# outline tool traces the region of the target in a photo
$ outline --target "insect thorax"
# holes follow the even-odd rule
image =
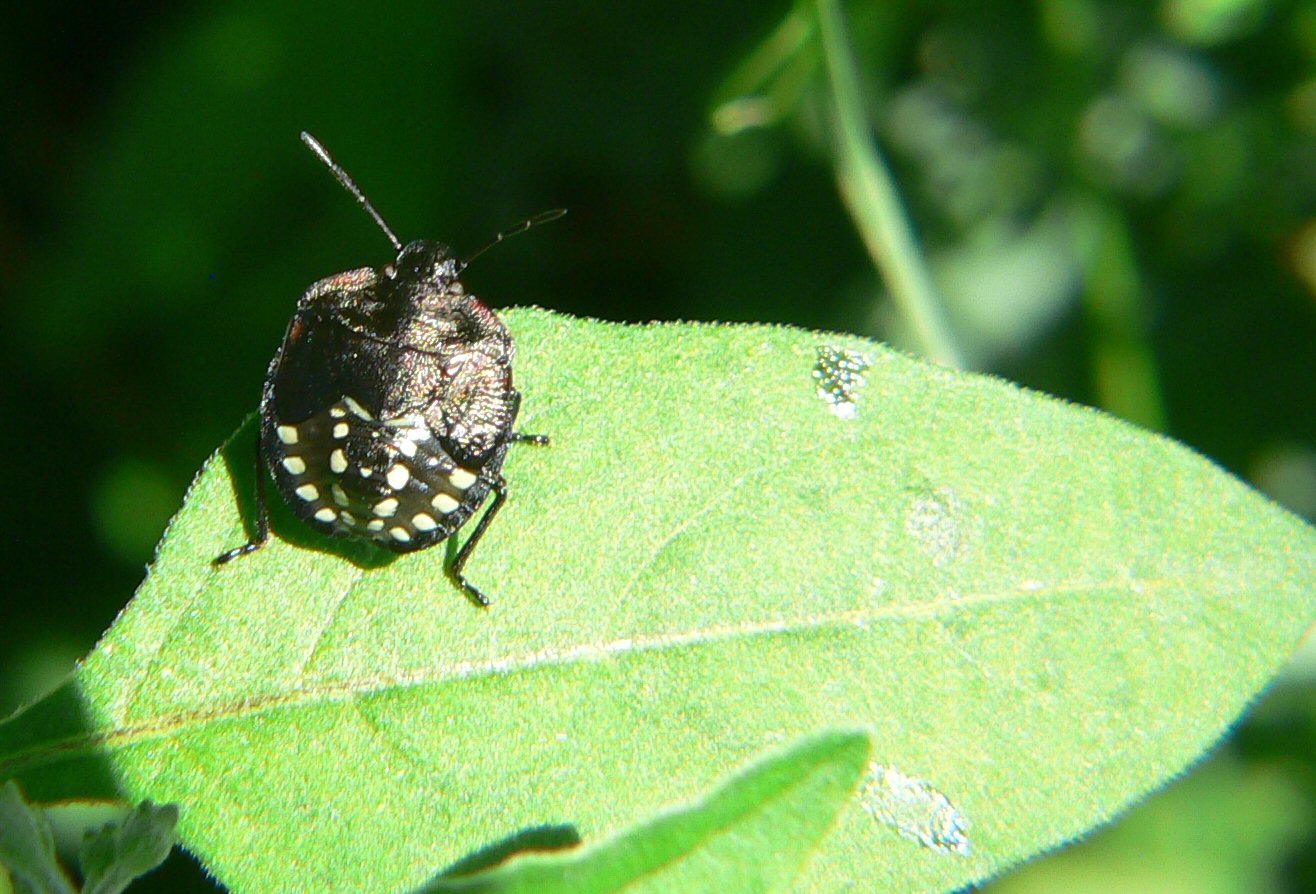
[[[465,292],[456,276],[458,265],[440,244],[412,243],[387,268],[350,271],[318,282],[303,296],[270,371],[262,403],[262,452],[281,490],[303,517],[337,533],[364,533],[395,549],[417,549],[459,527],[498,475],[517,410],[518,398],[511,381],[512,344],[504,325],[482,303]]]

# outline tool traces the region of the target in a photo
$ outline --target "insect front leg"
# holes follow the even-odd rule
[[[513,431],[508,436],[508,443],[530,443],[542,446],[551,443],[548,435],[529,434]],[[511,417],[514,421],[520,410],[522,398],[519,392],[513,392]]]
[[[269,530],[268,509],[265,497],[265,472],[261,455],[259,428],[256,435],[255,492],[255,536],[247,543],[217,556],[211,563],[216,566],[222,565],[237,557],[249,554],[265,546],[269,538]]]

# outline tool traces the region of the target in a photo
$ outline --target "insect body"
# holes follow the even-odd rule
[[[369,540],[394,552],[412,552],[446,540],[467,522],[492,491],[493,501],[446,571],[477,604],[488,605],[486,597],[465,579],[461,569],[506,498],[506,483],[500,472],[509,446],[517,440],[545,444],[548,438],[512,431],[521,400],[512,383],[513,343],[499,317],[464,289],[458,278],[471,259],[507,236],[564,214],[562,210],[549,211],[507,230],[466,260],[455,259],[442,244],[418,240],[403,246],[344,171],[310,135],[301,136],[380,225],[398,252],[396,260],[378,269],[356,269],[318,281],[302,297],[268,371],[262,391],[258,443],[256,536],[249,542],[216,558],[217,565],[259,549],[269,539],[261,463],[271,472],[279,491],[299,518],[324,533]]]

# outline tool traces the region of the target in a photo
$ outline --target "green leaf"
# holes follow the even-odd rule
[[[136,878],[161,865],[174,845],[178,811],[175,805],[157,806],[148,801],[140,804],[119,821],[108,823],[85,838],[80,860],[84,878],[83,894],[119,894]]]
[[[7,870],[15,891],[21,894],[72,894],[73,889],[58,863],[51,827],[42,811],[29,805],[14,782],[8,781],[0,789],[0,874]]]
[[[33,799],[112,793],[181,805],[180,839],[234,892],[413,889],[441,867],[546,826],[567,824],[592,841],[704,789],[763,749],[827,727],[864,726],[873,735],[875,772],[810,864],[798,889],[944,890],[964,886],[1084,832],[1185,768],[1215,742],[1281,665],[1316,612],[1316,532],[1181,445],[989,378],[936,369],[862,340],[763,326],[613,325],[522,309],[505,315],[517,339],[523,430],[551,434],[552,447],[516,447],[505,468],[512,497],[466,570],[496,603],[474,609],[442,574],[442,549],[391,558],[315,536],[277,505],[270,548],[215,570],[210,558],[242,541],[253,482],[250,425],[198,477],[139,593],[63,690],[0,726],[0,777],[18,776]],[[818,379],[819,344],[833,346]]]
[[[620,891],[729,894],[783,890],[832,823],[854,789],[868,757],[869,743],[866,733],[831,732],[797,743],[750,766],[697,803],[649,821],[590,848],[559,855],[523,857],[485,873],[465,878],[439,878],[416,894],[603,894]]]

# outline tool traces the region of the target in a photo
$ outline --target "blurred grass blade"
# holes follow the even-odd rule
[[[853,792],[870,752],[866,733],[831,732],[800,742],[755,763],[698,802],[641,824],[593,847],[564,854],[525,857],[470,878],[441,879],[420,889],[417,894],[598,894],[681,891],[685,894],[727,894],[784,891],[804,860],[833,823],[838,812]]]
[[[728,136],[749,128],[775,125],[794,111],[812,82],[812,76],[820,61],[815,38],[817,19],[806,4],[796,3],[770,35],[741,61],[715,92],[710,118],[715,131]]]
[[[856,61],[847,39],[844,16],[839,0],[815,0],[821,39],[828,72],[834,117],[834,149],[837,160],[837,179],[843,196],[862,239],[891,293],[894,303],[917,340],[920,351],[934,362],[951,367],[963,367],[964,361],[944,311],[944,307],[893,180],[879,152],[865,114]]]
[[[63,689],[0,725],[0,778],[16,776],[34,801],[102,794],[180,804],[179,840],[236,893],[414,889],[441,867],[547,826],[569,826],[591,841],[693,796],[766,749],[827,728],[870,729],[876,771],[810,862],[797,890],[939,891],[963,887],[1083,833],[1175,775],[1212,746],[1279,668],[1316,614],[1316,532],[1189,450],[1111,418],[985,378],[922,364],[867,340],[768,326],[615,325],[524,309],[505,314],[517,342],[523,428],[553,436],[551,448],[514,451],[506,466],[511,498],[466,571],[497,600],[489,610],[474,609],[442,574],[442,548],[395,558],[316,536],[276,503],[270,547],[217,570],[210,559],[243,538],[253,484],[250,422],[198,476],[136,597]]]

